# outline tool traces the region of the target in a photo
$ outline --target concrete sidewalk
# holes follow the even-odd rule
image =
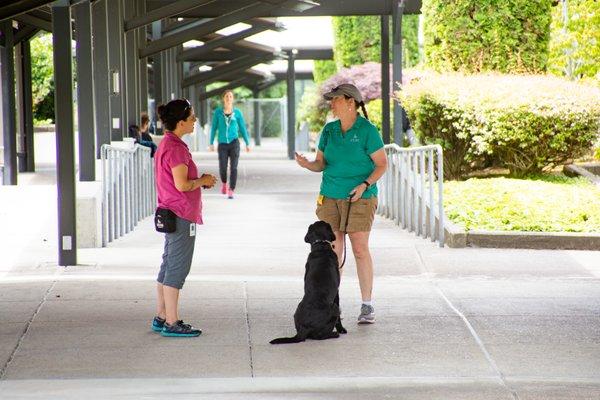
[[[389,221],[377,217],[371,241],[376,273],[374,295],[377,323],[369,327],[355,324],[361,302],[353,257],[349,256],[341,286],[342,311],[348,334],[338,339],[279,346],[268,345],[271,338],[293,334],[293,313],[302,293],[302,278],[309,247],[303,240],[307,226],[315,220],[314,210],[320,177],[286,160],[284,150],[268,145],[242,157],[236,199],[228,200],[213,190],[203,194],[205,225],[199,228],[192,270],[181,296],[181,316],[204,330],[198,339],[167,339],[151,332],[149,326],[155,307],[155,279],[162,251],[163,236],[153,231],[151,218],[142,221],[133,232],[102,249],[79,250],[79,267],[56,267],[55,189],[51,186],[20,186],[13,192],[0,192],[4,205],[9,201],[35,208],[35,216],[2,215],[13,229],[0,233],[4,263],[0,262],[0,398],[161,398],[175,394],[182,398],[217,399],[600,399],[600,252],[473,249],[445,249],[402,230]],[[196,158],[200,171],[217,173],[215,153],[197,153]]]

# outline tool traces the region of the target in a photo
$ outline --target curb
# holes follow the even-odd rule
[[[600,250],[600,233],[551,232],[499,231],[482,231],[480,230],[466,231],[457,225],[446,219],[445,228],[445,245],[451,248],[478,247],[485,248],[512,248],[535,249],[588,250]]]

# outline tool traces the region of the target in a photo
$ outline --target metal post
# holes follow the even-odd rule
[[[140,112],[148,112],[148,59],[145,57],[139,59],[139,102]],[[147,42],[147,29],[145,25],[138,30],[138,48],[143,49]],[[146,11],[146,0],[138,0],[137,4],[138,8],[137,9],[138,15],[145,15]]]
[[[294,159],[295,147],[295,96],[295,67],[294,63],[295,59],[295,49],[288,52],[287,90],[287,112],[288,114],[287,127],[288,157],[290,160]]]
[[[3,136],[4,156],[3,185],[17,185],[17,157],[16,134],[15,103],[14,66],[14,59],[13,36],[12,20],[6,20],[0,23],[0,27],[3,35],[3,43],[0,43],[0,83],[2,87],[2,91],[0,97],[2,100],[2,122]]]
[[[123,94],[125,90],[123,83],[123,78],[124,72],[122,68],[122,50],[123,46],[122,39],[122,25],[121,0],[107,0],[107,9],[110,13],[108,20],[108,51],[110,98],[111,140],[118,141],[122,140],[124,135],[125,115],[125,106],[123,102]]]
[[[159,121],[156,113],[156,107],[163,103],[163,81],[162,77],[163,71],[163,54],[162,52],[158,54],[154,54],[152,58],[153,64],[153,88],[155,104],[152,113],[155,121]],[[152,39],[156,40],[162,36],[162,24],[160,20],[152,24]],[[162,133],[162,128],[159,128],[157,123],[156,133],[158,134]]]
[[[55,100],[56,139],[58,206],[58,239],[59,249],[58,264],[64,266],[77,264],[76,211],[75,165],[73,128],[73,112],[72,51],[71,46],[72,34],[70,0],[60,0],[52,3],[52,25],[53,29]]]
[[[254,132],[255,146],[261,146],[261,137],[260,114],[260,104],[258,100],[260,92],[258,89],[254,89],[253,92],[254,101],[253,102],[253,116],[254,121],[253,126]]]
[[[389,15],[383,15],[380,17],[381,21],[381,88],[382,110],[382,136],[385,144],[390,144],[390,79],[389,68],[390,64],[389,51]]]
[[[18,96],[17,101],[19,112],[19,132],[20,136],[17,144],[22,157],[19,164],[19,172],[35,172],[34,145],[32,87],[30,40],[23,40],[17,47],[16,59],[17,65],[16,71],[17,75],[17,92]]]
[[[111,139],[110,84],[110,80],[108,58],[107,5],[106,0],[96,0],[92,6],[92,27],[94,88],[94,114],[96,130],[96,157],[100,158],[101,148],[103,144],[109,144]]]
[[[402,19],[404,7],[404,0],[397,0],[397,3],[393,9],[393,73],[394,89],[402,89],[398,86],[402,81]],[[403,120],[402,116],[403,110],[398,102],[394,102],[393,112],[394,134],[394,142],[400,146],[403,146],[404,133]]]
[[[139,114],[139,110],[138,102],[139,98],[138,91],[138,83],[139,79],[138,75],[139,69],[138,65],[139,59],[136,54],[138,50],[135,29],[124,33],[124,22],[121,21],[124,37],[124,57],[125,85],[124,83],[125,90],[124,94],[126,103],[127,114],[127,123],[124,127],[127,133],[129,125],[138,125]],[[136,16],[136,6],[133,0],[128,0],[123,3],[124,20],[128,20]]]
[[[93,76],[92,48],[91,35],[91,6],[89,0],[73,5],[74,9],[77,36],[76,40],[77,74],[78,120],[79,155],[79,177],[80,181],[95,181],[95,154],[94,99]]]
[[[203,127],[204,127],[204,125],[208,123],[208,101],[207,99],[203,99],[201,100],[200,101],[200,122]],[[206,86],[202,85],[199,86],[198,94],[201,95],[205,93],[206,93]]]

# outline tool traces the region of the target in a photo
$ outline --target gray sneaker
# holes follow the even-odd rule
[[[360,314],[358,318],[358,324],[373,324],[375,321],[375,315],[373,306],[362,304]]]

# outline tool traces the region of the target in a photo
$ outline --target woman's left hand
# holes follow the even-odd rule
[[[353,189],[350,193],[352,196],[350,201],[353,202],[355,202],[361,198],[366,189],[365,185],[361,183]]]
[[[246,152],[250,152],[250,147],[248,144],[246,147]]]

